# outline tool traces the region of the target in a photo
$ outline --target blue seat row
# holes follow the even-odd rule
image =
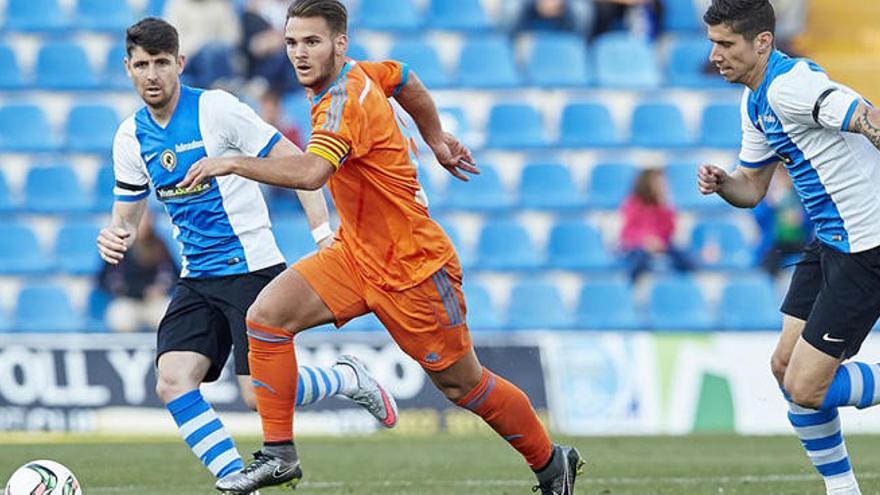
[[[61,32],[75,30],[82,31],[121,32],[134,21],[134,13],[126,0],[77,0],[70,16],[61,6],[59,0],[6,0],[5,23],[1,26],[5,31],[18,32]]]
[[[0,275],[7,276],[44,275],[55,273],[63,273],[73,275],[93,275],[100,270],[101,262],[96,249],[95,242],[100,228],[94,222],[84,221],[66,223],[58,230],[52,252],[48,252],[41,248],[34,233],[26,224],[15,222],[0,223],[0,237],[3,241],[0,245]]]
[[[65,123],[62,138],[58,137],[51,126],[45,113],[40,106],[24,103],[17,103],[0,107],[0,152],[21,152],[32,153],[64,150],[73,152],[109,154],[120,119],[113,107],[97,104],[80,104],[71,108]]]
[[[524,281],[513,285],[506,309],[500,308],[493,302],[489,291],[482,284],[466,282],[463,287],[467,305],[467,319],[471,331],[507,331],[545,329],[560,330],[576,329],[609,330],[776,330],[781,324],[781,315],[778,310],[776,293],[771,280],[765,274],[745,274],[731,277],[725,284],[716,310],[708,305],[698,285],[692,278],[684,276],[668,276],[658,278],[651,289],[646,305],[642,308],[635,300],[631,286],[621,279],[611,277],[587,281],[581,286],[575,309],[568,311],[557,287],[551,283],[540,281]],[[372,315],[354,320],[343,330],[381,330],[383,325]]]
[[[121,44],[113,45],[106,53],[103,73],[93,69],[84,50],[78,43],[69,41],[51,41],[42,45],[38,51],[33,74],[25,74],[21,67],[16,53],[12,47],[4,43],[0,43],[0,90],[17,90],[34,88],[53,91],[77,91],[81,90],[130,89],[132,86],[125,72],[123,61],[126,56],[125,46]]]
[[[86,213],[105,213],[109,212],[113,202],[114,177],[112,168],[108,165],[99,168],[93,191],[85,191],[71,166],[63,164],[30,167],[26,176],[22,199],[18,198],[12,193],[4,175],[0,172],[0,213],[13,213],[17,212],[39,214],[78,215]]]

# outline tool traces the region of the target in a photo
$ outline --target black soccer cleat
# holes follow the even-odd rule
[[[225,495],[248,495],[261,488],[282,485],[294,489],[303,476],[298,460],[291,463],[277,457],[267,455],[259,451],[254,453],[254,460],[241,471],[224,477],[216,482],[215,488]]]
[[[548,468],[555,470],[552,476],[532,488],[533,492],[541,491],[541,495],[573,495],[575,482],[577,476],[582,473],[585,462],[575,447],[554,445],[554,456]],[[539,480],[543,477],[539,475]],[[557,464],[554,468],[553,464]]]

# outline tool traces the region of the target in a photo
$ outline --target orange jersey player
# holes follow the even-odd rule
[[[573,493],[575,478],[583,462],[577,450],[552,444],[525,394],[514,385],[481,366],[471,344],[461,286],[461,268],[449,238],[429,216],[410,155],[410,142],[399,128],[388,97],[393,97],[412,117],[440,164],[459,179],[468,180],[463,172],[478,173],[467,148],[442,129],[433,100],[415,74],[398,62],[367,63],[347,60],[347,12],[339,0],[296,0],[289,8],[285,33],[289,58],[312,103],[313,134],[304,154],[288,159],[211,158],[194,166],[180,187],[191,187],[215,175],[236,174],[262,182],[299,189],[318,189],[327,183],[342,221],[333,244],[298,262],[268,285],[248,311],[249,361],[263,427],[264,445],[250,466],[217,482],[216,488],[226,493],[245,494],[266,486],[295,483],[303,476],[293,442],[293,409],[297,383],[294,335],[306,329],[333,321],[339,327],[350,319],[373,311],[398,345],[422,366],[432,381],[450,401],[477,414],[523,456],[538,478],[538,486],[544,495]]]

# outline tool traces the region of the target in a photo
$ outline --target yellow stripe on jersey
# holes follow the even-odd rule
[[[350,146],[344,141],[333,135],[326,133],[315,132],[309,142],[306,148],[306,152],[312,153],[325,159],[332,163],[338,169],[343,161],[350,151]]]

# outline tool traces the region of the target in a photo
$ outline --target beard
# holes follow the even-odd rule
[[[322,69],[320,73],[316,75],[311,82],[306,82],[299,80],[300,84],[305,88],[313,90],[326,88],[332,81],[335,67],[335,57],[332,52],[323,62],[317,65],[312,65],[313,70],[320,66]]]

